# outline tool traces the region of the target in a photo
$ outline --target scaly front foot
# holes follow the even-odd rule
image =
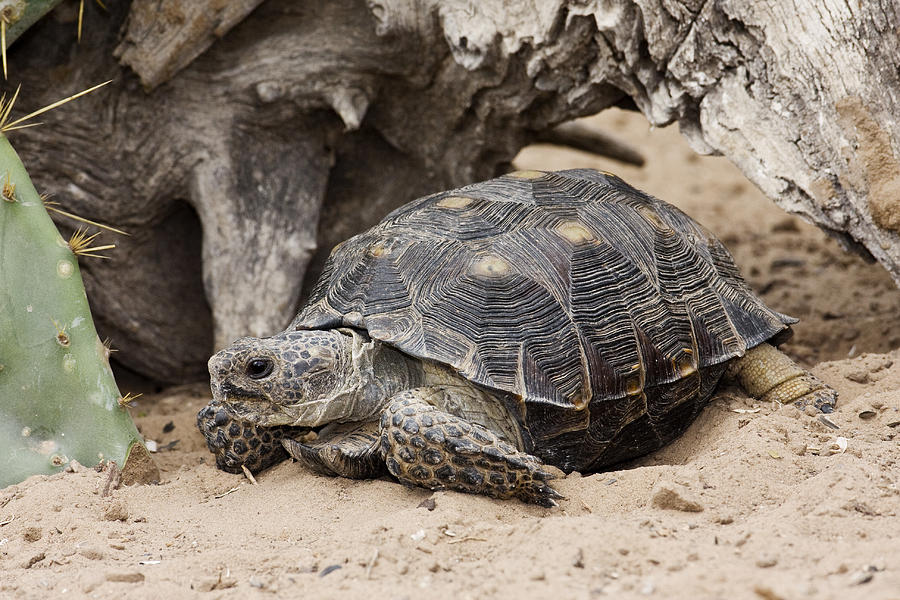
[[[556,505],[555,499],[562,498],[547,482],[554,477],[537,458],[519,451],[486,428],[441,411],[421,400],[414,389],[398,394],[381,416],[380,450],[390,473],[403,483],[435,489],[445,489],[482,494],[498,498],[514,498],[548,507]]]
[[[197,420],[198,427],[205,437],[209,450],[215,455],[217,467],[225,471],[240,474],[243,466],[256,473],[288,458],[287,454],[282,446],[282,438],[309,430],[296,427],[260,427],[255,424],[239,420],[219,402],[213,401],[198,413]]]

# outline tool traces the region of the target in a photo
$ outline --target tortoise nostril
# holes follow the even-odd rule
[[[274,366],[273,360],[266,358],[256,358],[251,360],[247,363],[246,374],[252,379],[263,379],[272,373]]]

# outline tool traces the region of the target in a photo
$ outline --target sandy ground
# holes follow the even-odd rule
[[[630,168],[582,154],[539,147],[526,149],[516,162],[522,168],[596,167],[616,172],[632,183],[680,206],[723,237],[749,280],[773,307],[803,319],[787,349],[840,392],[840,408],[826,421],[793,408],[758,404],[728,385],[681,439],[669,447],[615,471],[585,476],[573,474],[555,484],[566,497],[555,510],[455,493],[406,488],[389,480],[355,481],[317,476],[286,462],[260,475],[256,486],[244,478],[217,471],[194,424],[194,415],[209,399],[203,385],[143,398],[134,415],[143,433],[168,449],[155,454],[163,473],[163,484],[107,490],[109,472],[90,469],[50,477],[38,476],[0,491],[0,598],[94,597],[99,598],[243,598],[247,597],[498,598],[792,598],[900,598],[900,318],[900,293],[881,269],[847,254],[816,229],[777,210],[724,159],[696,157],[674,129],[651,131],[641,116],[609,111],[593,122],[637,145],[649,160],[646,169]]]

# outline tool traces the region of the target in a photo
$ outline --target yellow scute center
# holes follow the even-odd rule
[[[496,255],[484,255],[473,262],[469,270],[470,274],[482,277],[498,277],[503,276],[509,273],[511,269],[511,265],[504,259]]]
[[[594,236],[589,229],[578,221],[566,221],[555,227],[555,231],[562,237],[570,242],[577,244],[585,242],[594,239]]]
[[[464,208],[470,205],[473,201],[473,199],[465,196],[449,196],[439,200],[436,205],[445,208]]]

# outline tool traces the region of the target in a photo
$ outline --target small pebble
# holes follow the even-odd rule
[[[87,558],[91,560],[100,560],[104,558],[104,554],[101,550],[94,548],[86,547],[88,548],[82,548],[78,550],[78,554]]]
[[[776,566],[778,562],[776,558],[770,557],[763,557],[756,561],[756,566],[760,568],[770,568]]]
[[[33,526],[29,526],[24,530],[23,535],[24,540],[28,542],[34,542],[40,540],[42,537],[42,531],[39,527]]]
[[[127,521],[129,517],[129,512],[125,503],[120,500],[114,500],[108,505],[104,511],[103,518],[108,521]]]
[[[667,481],[661,481],[655,486],[652,497],[652,505],[658,508],[688,512],[701,512],[705,509],[697,500],[687,497],[689,490]]]
[[[730,515],[723,515],[725,516],[718,517],[715,522],[722,525],[726,525],[731,524],[734,522],[734,518]]]
[[[46,554],[42,552],[33,556],[29,559],[20,564],[23,569],[28,569],[39,562],[46,558]]]
[[[433,497],[429,497],[424,500],[417,505],[417,508],[424,508],[429,511],[433,511],[436,507],[436,502]]]
[[[76,460],[72,459],[65,468],[65,472],[72,473],[77,473],[82,472],[88,470]]]
[[[342,568],[342,566],[338,564],[334,564],[326,567],[319,573],[319,577],[324,577],[329,574],[333,572]]]
[[[237,585],[237,580],[234,578],[218,576],[214,578],[212,577],[206,578],[194,585],[194,589],[201,592],[208,592],[218,590],[230,589]]]
[[[869,371],[861,369],[856,369],[845,374],[845,377],[849,380],[854,382],[863,384],[869,382]]]
[[[862,585],[871,582],[875,574],[879,569],[874,566],[870,565],[852,574],[850,580],[851,585]]]

